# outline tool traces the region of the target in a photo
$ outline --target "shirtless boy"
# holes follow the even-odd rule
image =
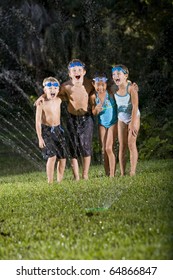
[[[94,92],[94,88],[91,81],[84,77],[86,73],[85,67],[84,63],[77,59],[74,59],[69,63],[68,68],[70,80],[62,84],[61,89],[60,87],[59,97],[63,100],[68,102],[67,110],[68,110],[67,128],[70,134],[69,141],[69,148],[71,156],[71,164],[75,180],[79,180],[79,168],[78,159],[80,155],[82,158],[82,179],[88,179],[88,175],[91,159],[91,151],[93,131],[93,120],[91,116],[91,110],[89,107],[89,96]]]
[[[60,182],[63,178],[66,163],[66,159],[67,149],[65,139],[63,135],[63,130],[60,125],[60,112],[61,98],[57,97],[59,90],[59,84],[58,80],[52,77],[44,78],[43,84],[45,96],[44,102],[40,102],[37,106],[36,111],[36,131],[39,142],[39,146],[43,151],[44,156],[47,160],[46,169],[48,183],[53,183],[54,171],[56,159],[57,159],[57,182]]]

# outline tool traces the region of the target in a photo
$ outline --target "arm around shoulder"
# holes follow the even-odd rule
[[[44,93],[38,98],[37,99],[34,104],[34,106],[38,106],[39,105],[45,100],[46,94]]]
[[[63,83],[60,88],[60,90],[58,94],[58,97],[63,101],[68,101],[67,92],[66,94],[67,88],[66,90],[67,85],[64,83]]]
[[[135,90],[134,89],[132,85],[130,88],[131,101],[132,105],[132,111],[131,122],[129,127],[132,133],[132,135],[136,137],[138,133],[140,123],[139,119],[138,110],[138,92]]]

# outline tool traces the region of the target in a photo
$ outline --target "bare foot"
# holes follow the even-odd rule
[[[82,179],[87,180],[88,180],[88,175],[84,175],[83,174]]]
[[[81,180],[80,179],[80,177],[78,176],[74,176],[74,180],[77,181]]]

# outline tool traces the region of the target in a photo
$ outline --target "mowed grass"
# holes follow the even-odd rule
[[[106,259],[119,260],[126,259],[131,260],[135,259],[140,260],[164,260],[173,259],[173,179],[172,174],[173,164],[172,160],[149,161],[139,162],[137,175],[133,177],[120,177],[119,170],[116,177],[112,179],[105,177],[102,164],[97,166],[92,165],[90,171],[90,179],[86,181],[73,182],[72,173],[70,168],[66,169],[64,181],[60,184],[55,183],[51,185],[47,185],[45,172],[34,172],[33,168],[29,169],[25,161],[11,159],[9,164],[4,164],[1,170],[0,187],[0,259],[14,259],[18,260],[23,259],[49,260],[58,259],[65,260],[69,259],[76,260]],[[107,207],[107,210],[95,212],[87,208]]]

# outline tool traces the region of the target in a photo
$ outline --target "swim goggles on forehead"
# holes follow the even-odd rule
[[[113,67],[112,69],[112,73],[115,71],[121,72],[120,71],[124,73],[124,74],[128,74],[126,70],[119,66],[115,67]]]
[[[54,86],[55,87],[59,87],[59,84],[56,82],[47,82],[47,84],[46,82],[44,86],[50,87]]]
[[[108,79],[106,77],[96,77],[92,79],[96,82],[101,82],[99,81],[106,82]]]
[[[84,65],[80,62],[73,62],[69,64],[68,68],[72,68],[76,66],[79,66],[84,68]]]

